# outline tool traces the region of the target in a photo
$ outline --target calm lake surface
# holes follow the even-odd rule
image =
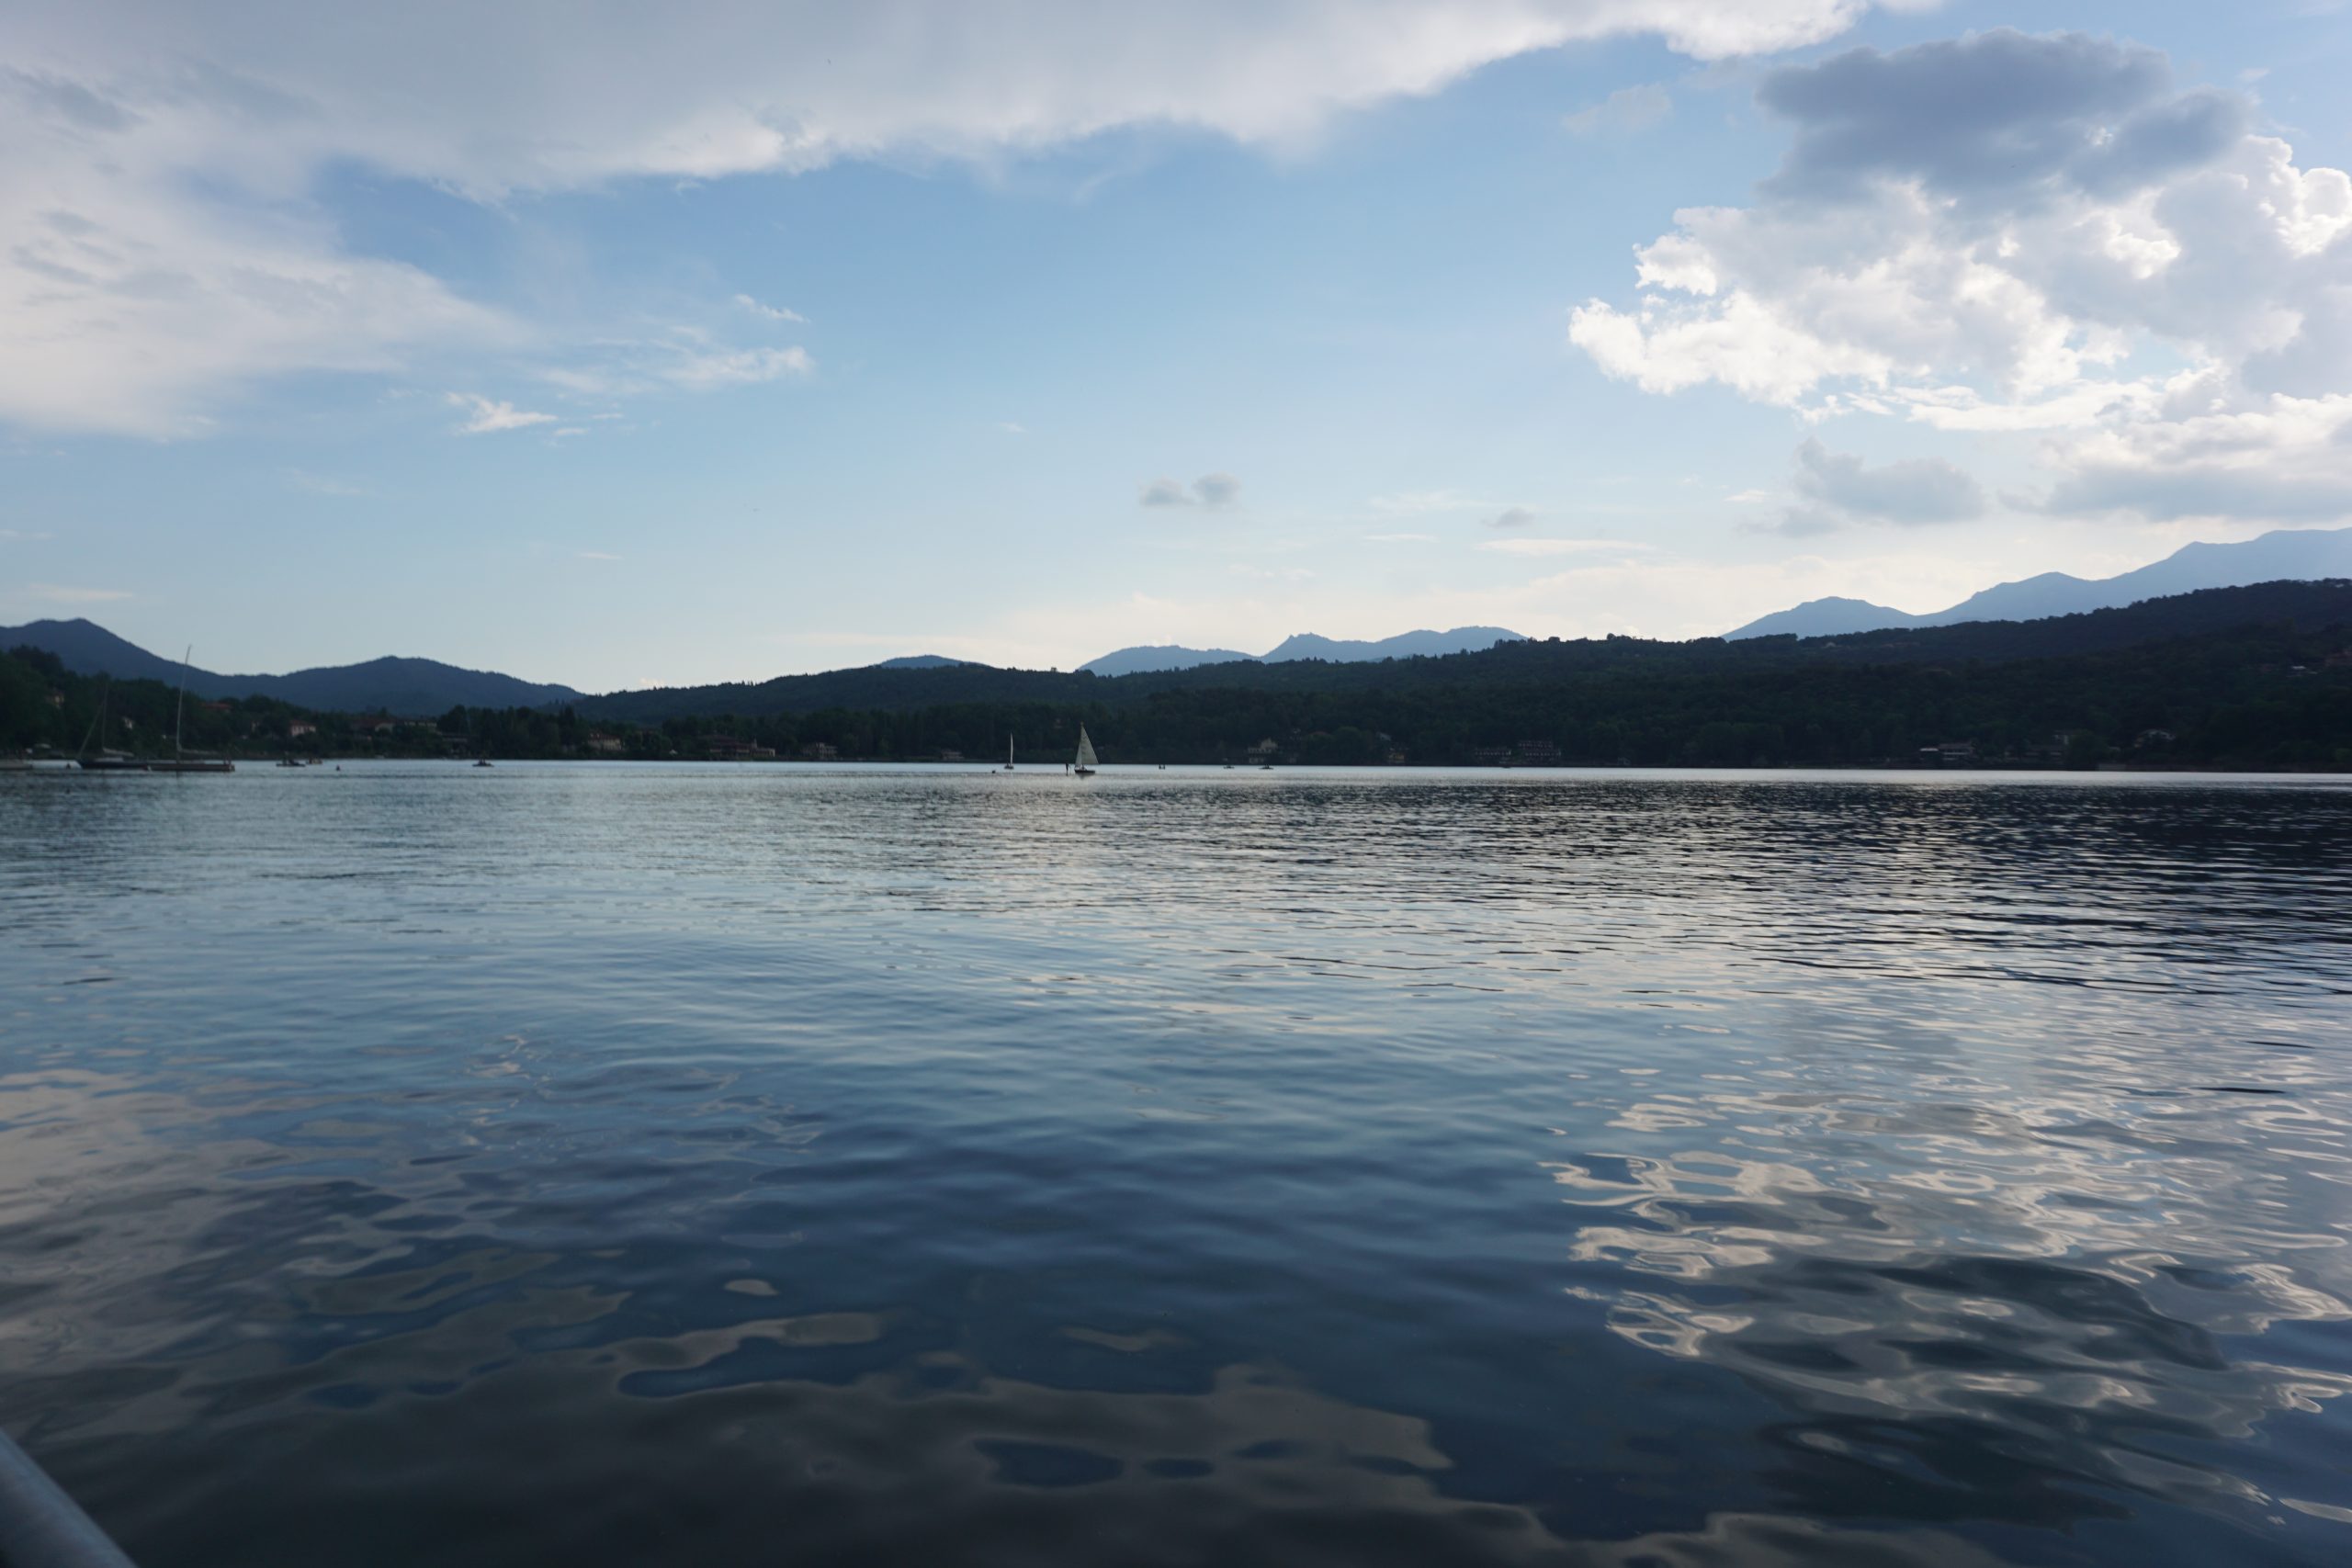
[[[179,777],[0,776],[0,1420],[150,1568],[200,1564],[1634,1564],[2336,1563],[2352,1551],[2352,791],[2313,781],[1503,773],[948,771],[435,763]]]

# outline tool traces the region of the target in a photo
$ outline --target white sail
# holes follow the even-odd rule
[[[1077,767],[1091,768],[1098,766],[1098,758],[1085,728],[1081,725],[1075,761]]]

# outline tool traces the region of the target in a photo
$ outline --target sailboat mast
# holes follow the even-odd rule
[[[192,645],[188,646],[184,655],[183,674],[175,704],[175,761],[181,758],[186,682],[192,658]]]
[[[90,750],[91,741],[103,727],[110,688],[110,678],[101,675],[100,702],[89,730],[77,755],[77,759],[87,755]]]

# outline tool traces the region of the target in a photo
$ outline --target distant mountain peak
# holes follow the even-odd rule
[[[1431,657],[1485,649],[1501,642],[1525,640],[1521,634],[1492,626],[1462,626],[1446,631],[1417,630],[1377,640],[1334,639],[1312,633],[1295,633],[1261,656],[1227,649],[1197,649],[1176,645],[1148,645],[1122,649],[1080,666],[1080,670],[1105,676],[1188,669],[1205,664],[1243,661],[1281,662],[1302,660],[1355,662],[1397,658]]]
[[[185,671],[187,691],[209,700],[266,695],[305,707],[348,712],[390,712],[402,716],[431,717],[456,706],[547,707],[580,700],[583,694],[567,686],[530,682],[499,673],[468,670],[427,659],[387,656],[354,664],[302,670],[281,675],[223,674],[198,668]],[[180,663],[152,652],[85,618],[67,621],[38,621],[12,628],[0,627],[0,649],[29,644],[54,655],[75,673],[176,682],[184,676]]]
[[[2129,605],[2142,601],[2211,588],[2240,587],[2266,581],[2305,581],[2352,576],[2352,528],[2277,530],[2240,543],[2192,543],[2147,566],[2106,579],[2086,580],[2055,570],[1993,586],[1941,611],[1918,615],[1855,599],[1824,598],[1770,614],[1724,634],[1727,641],[1764,636],[1821,637],[1891,628],[1940,626],[1973,621],[2038,619]]]

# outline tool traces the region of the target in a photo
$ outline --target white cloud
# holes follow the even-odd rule
[[[623,559],[620,555],[600,551],[583,550],[577,553],[581,559],[601,562],[617,562]]]
[[[1702,61],[1781,50],[1832,38],[1867,9],[1866,0],[1389,0],[1373,16],[1323,0],[1225,0],[1177,7],[1102,6],[1076,0],[1021,0],[984,8],[942,0],[741,5],[721,0],[602,9],[579,25],[551,25],[545,8],[412,0],[356,29],[345,9],[291,0],[125,0],[101,6],[24,0],[0,20],[0,420],[46,429],[184,436],[208,429],[226,394],[289,373],[400,371],[433,355],[527,342],[526,329],[409,263],[356,253],[313,202],[323,172],[354,168],[484,201],[639,178],[709,179],[874,157],[984,160],[1138,126],[1204,131],[1256,146],[1301,146],[1337,116],[1399,96],[1430,95],[1491,62],[1581,40],[1645,34]]]
[[[70,604],[107,603],[127,600],[136,596],[129,591],[40,583],[27,584],[27,592],[33,598],[51,603]]]
[[[655,371],[662,378],[684,389],[699,389],[764,383],[785,377],[810,374],[814,362],[804,350],[797,346],[784,349],[757,349],[683,355]]]
[[[1383,543],[1419,543],[1435,542],[1435,536],[1418,533],[1383,533],[1363,536],[1365,542]]]
[[[1751,208],[1693,208],[1636,257],[1640,299],[1627,307],[1594,299],[1572,312],[1569,336],[1605,373],[1661,394],[1710,383],[1816,418],[1858,412],[1987,434],[2043,431],[2047,508],[2147,517],[2306,518],[2352,510],[2352,469],[2332,443],[2338,400],[2352,392],[2352,185],[2342,170],[2298,167],[2286,142],[2251,131],[2244,101],[2207,88],[2177,89],[2161,53],[2106,39],[2002,31],[1883,53],[1866,49],[1767,73],[1759,97],[1796,129],[1789,155]],[[1785,521],[1801,532],[1836,525],[1817,497]]]
[[[775,322],[807,323],[807,318],[795,310],[786,308],[769,306],[746,294],[737,293],[731,301],[739,308],[761,319]]]
[[[2230,396],[2218,383],[2218,372],[2181,378],[2169,416],[2129,422],[2054,437],[2048,443],[2047,466],[2061,476],[2046,496],[2025,499],[2028,504],[2060,513],[2087,514],[2127,513],[2164,522],[2186,517],[2245,516],[2290,521],[2341,520],[2352,510],[2352,392],[2306,399],[2279,394]]]
[[[468,418],[457,429],[458,434],[473,434],[504,432],[555,423],[557,416],[549,413],[519,410],[513,403],[494,400],[481,395],[452,391],[446,394],[446,400],[451,406],[470,411]]]
[[[708,347],[707,335],[690,328],[674,328],[663,338],[603,343],[590,362],[545,367],[538,373],[540,379],[583,399],[636,396],[664,390],[705,391],[761,384],[814,373],[814,359],[801,347],[738,349]],[[613,413],[599,413],[590,417],[605,421],[621,417]]]
[[[1673,97],[1662,85],[1647,84],[1618,89],[1600,102],[1563,117],[1563,127],[1578,137],[1634,133],[1650,129],[1672,117]]]

